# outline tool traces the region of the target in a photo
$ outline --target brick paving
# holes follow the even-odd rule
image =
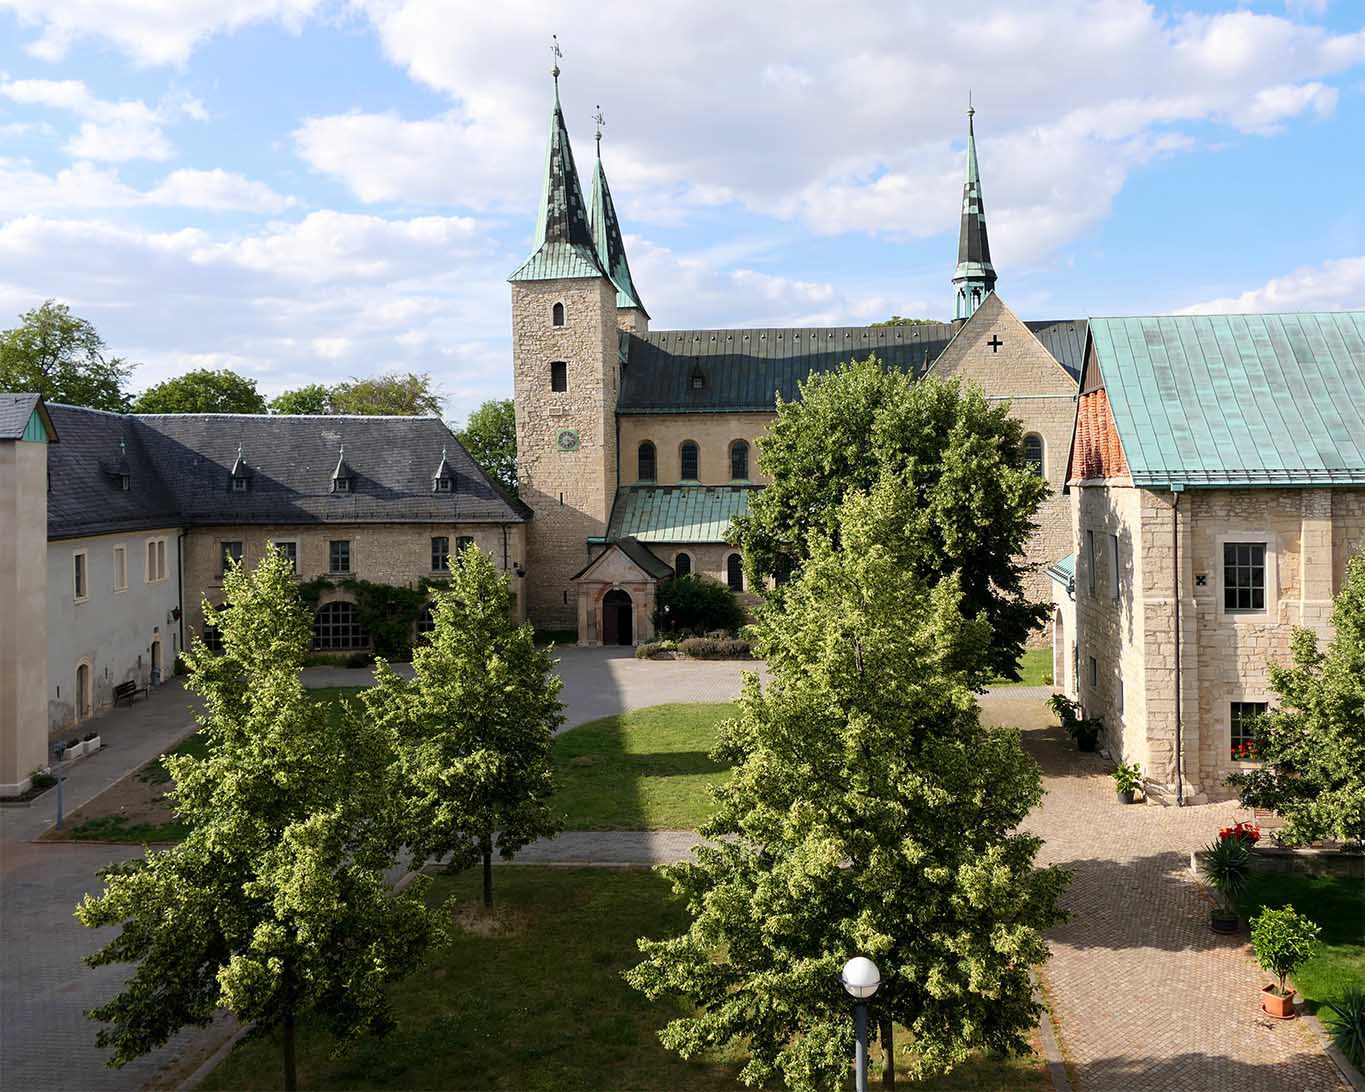
[[[1208,897],[1188,871],[1189,852],[1215,837],[1218,828],[1246,815],[1233,802],[1182,808],[1117,804],[1105,759],[1080,754],[1037,702],[999,691],[983,699],[983,711],[990,720],[1024,727],[1025,745],[1043,767],[1047,796],[1025,825],[1047,840],[1041,860],[1070,867],[1074,877],[1066,901],[1073,919],[1049,935],[1052,956],[1041,974],[1065,1054],[1073,1067],[1077,1092],[1127,1092],[1135,1087],[1158,1092],[1315,1092],[1345,1088],[1336,1070],[1302,1021],[1275,1022],[1260,1011],[1258,991],[1270,978],[1255,965],[1245,935],[1225,937],[1208,929]]]

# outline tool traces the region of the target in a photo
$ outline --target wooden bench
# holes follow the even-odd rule
[[[116,707],[120,701],[126,701],[131,705],[135,700],[137,694],[141,693],[145,696],[149,694],[148,687],[139,687],[135,681],[130,680],[115,686],[113,692],[113,700]]]

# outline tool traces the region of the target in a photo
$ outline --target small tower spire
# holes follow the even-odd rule
[[[955,292],[954,316],[959,319],[969,318],[979,304],[995,288],[996,274],[991,262],[974,131],[974,106],[969,90],[969,107],[967,113],[969,125],[959,244],[958,262],[952,281]]]
[[[552,34],[552,43],[551,47],[552,63],[552,67],[551,71],[554,84],[556,106],[559,102],[559,92],[558,81],[561,71],[558,62],[563,55],[558,42],[557,34]]]
[[[633,283],[619,224],[601,158],[602,127],[606,122],[599,106],[595,115],[598,155],[594,174],[589,219],[598,260],[617,288],[617,309],[638,309],[647,320],[648,314]]]
[[[605,119],[601,109],[600,104],[598,104],[593,119],[596,127],[595,131],[596,153],[599,162],[601,158],[601,143],[603,134],[602,130],[605,123]]]

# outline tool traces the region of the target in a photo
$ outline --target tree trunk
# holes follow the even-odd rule
[[[295,1015],[291,1007],[285,1014],[283,1024],[283,1048],[284,1086],[285,1092],[294,1092],[297,1088],[296,1054],[295,1049]]]
[[[485,836],[482,841],[483,883],[483,901],[485,909],[491,909],[493,905],[492,882],[492,841],[491,836]]]
[[[882,1068],[882,1087],[893,1090],[896,1086],[895,1073],[893,1021],[889,1015],[884,1015],[879,1018],[879,1032],[881,1040],[883,1053]]]

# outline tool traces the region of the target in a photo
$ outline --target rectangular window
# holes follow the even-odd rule
[[[334,573],[349,573],[351,569],[351,544],[349,540],[331,540],[329,547],[329,572]]]
[[[1119,548],[1119,539],[1117,534],[1109,534],[1110,592],[1114,599],[1119,599],[1121,594],[1120,579]]]
[[[1093,530],[1086,530],[1088,572],[1087,581],[1089,595],[1093,597],[1096,593],[1096,577],[1097,559],[1094,534]]]
[[[280,541],[273,543],[273,546],[284,553],[285,557],[289,560],[294,574],[297,575],[299,571],[298,560],[298,545],[296,541]]]
[[[149,583],[166,579],[166,539],[151,539],[146,542],[146,559],[145,580]]]
[[[228,570],[230,561],[240,564],[243,556],[243,543],[239,540],[221,541],[221,571],[224,575]]]
[[[1231,758],[1235,761],[1255,761],[1252,725],[1256,718],[1267,712],[1267,702],[1232,702],[1230,706],[1230,748]]]
[[[1266,543],[1243,543],[1229,542],[1224,544],[1224,606],[1226,611],[1265,611],[1265,593]]]
[[[75,602],[82,602],[88,598],[87,552],[82,550],[74,553],[73,558],[73,589]]]
[[[167,576],[166,561],[166,548],[167,544],[165,539],[159,539],[156,541],[157,581],[165,580]]]
[[[1089,683],[1092,688],[1098,688],[1098,666],[1097,659],[1093,656],[1088,658],[1089,678]]]
[[[120,545],[113,547],[113,591],[120,592],[127,590],[127,552],[125,546]]]
[[[152,582],[156,580],[156,545],[155,540],[148,540],[146,544],[146,555],[145,582]]]
[[[431,541],[431,568],[432,572],[448,571],[450,566],[450,559],[449,538],[445,536],[432,536]]]
[[[240,492],[245,493],[248,489],[248,479],[241,477],[237,477],[232,479],[232,488],[234,492]]]
[[[550,364],[551,380],[551,391],[556,392],[567,392],[567,363],[562,361],[555,361]]]
[[[457,553],[462,552],[467,548],[474,545],[474,538],[470,536],[459,536],[457,539]]]

